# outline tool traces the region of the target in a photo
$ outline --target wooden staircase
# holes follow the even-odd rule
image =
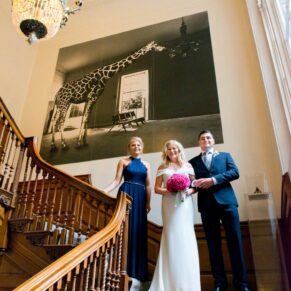
[[[36,138],[24,138],[1,99],[0,102],[0,252],[0,290],[11,290],[23,282],[25,282],[14,290],[126,290],[128,285],[126,271],[128,215],[131,202],[129,197],[123,192],[116,199],[93,187],[81,177],[77,178],[69,175],[44,161],[39,155],[36,145]]]

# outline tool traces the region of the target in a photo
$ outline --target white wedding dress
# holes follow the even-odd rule
[[[185,201],[183,202],[176,198],[176,194],[162,197],[162,207],[163,229],[158,260],[151,285],[149,291],[201,291],[199,259],[196,238],[194,230],[194,213],[192,196],[186,197]],[[193,169],[183,165],[183,167],[175,171],[171,169],[165,169],[158,171],[157,176],[163,175],[163,183],[166,185],[168,177],[174,173],[194,175]]]

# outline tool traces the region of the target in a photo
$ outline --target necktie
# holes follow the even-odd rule
[[[210,168],[212,157],[212,153],[210,152],[204,152],[203,155],[203,161],[205,165],[207,168],[208,169]]]

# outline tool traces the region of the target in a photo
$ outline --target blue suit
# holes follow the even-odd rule
[[[217,184],[207,189],[198,189],[198,209],[201,214],[202,221],[207,241],[212,271],[215,281],[215,286],[227,287],[227,281],[225,272],[221,247],[221,240],[220,225],[223,224],[226,235],[233,273],[234,285],[238,288],[243,286],[247,286],[246,271],[241,238],[239,214],[237,209],[238,205],[235,194],[230,182],[239,178],[239,171],[230,154],[225,152],[214,152],[209,170],[203,162],[201,154],[188,161],[194,168],[196,179],[205,178],[215,178]]]

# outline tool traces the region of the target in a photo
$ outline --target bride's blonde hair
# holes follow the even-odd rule
[[[164,145],[162,151],[162,156],[163,164],[168,167],[171,161],[168,156],[167,154],[167,150],[170,145],[173,145],[177,147],[178,151],[178,162],[181,167],[187,161],[184,149],[181,143],[176,140],[168,140]]]

